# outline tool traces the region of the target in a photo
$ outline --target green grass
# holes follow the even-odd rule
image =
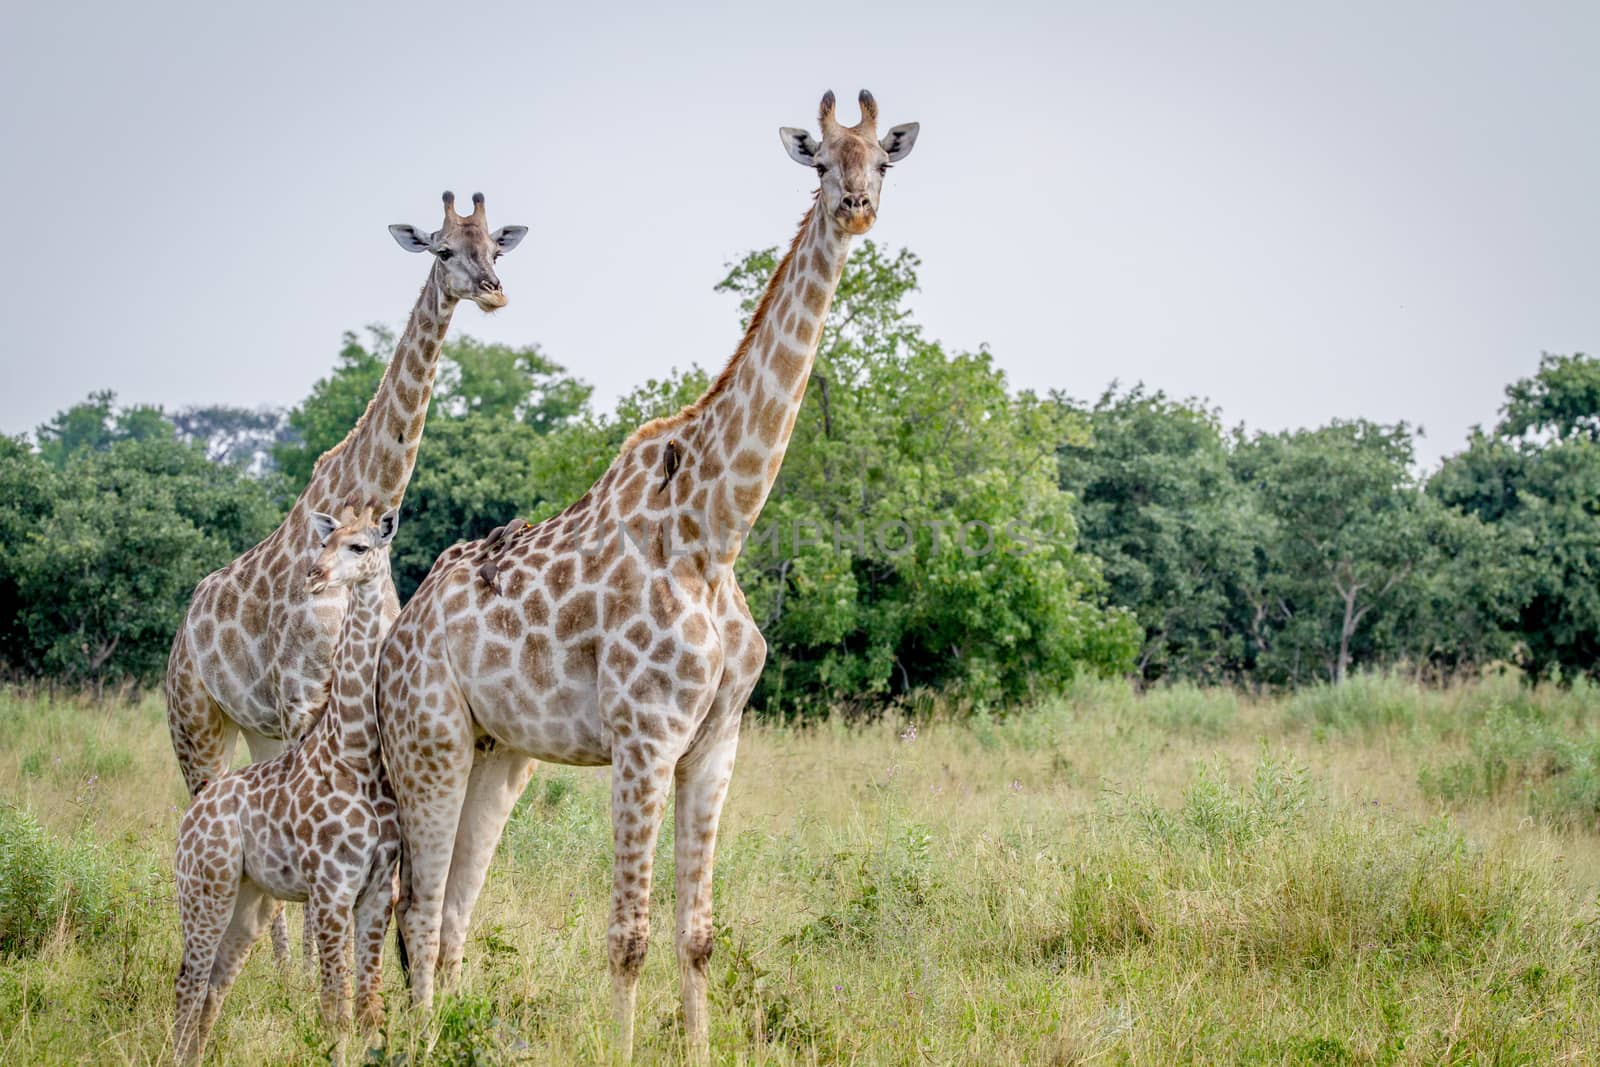
[[[1525,687],[1511,678],[1437,691],[1381,676],[1280,701],[1183,687],[1137,695],[1121,684],[1085,683],[1048,705],[960,723],[789,728],[747,725],[719,849],[712,997],[713,1058],[735,1064],[1583,1063],[1600,1045],[1600,819],[1595,818],[1600,693]],[[0,909],[0,930],[25,930],[0,953],[0,1063],[157,1062],[167,1055],[178,942],[169,857],[183,798],[158,705],[100,707],[0,696],[0,873]],[[397,974],[390,973],[388,1045],[367,1062],[463,1064],[606,1062],[611,1042],[604,939],[610,879],[608,792],[602,772],[542,767],[513,816],[472,926],[463,984],[427,1021],[410,1016]],[[276,970],[263,943],[228,1000],[213,1041],[212,1063],[326,1063],[310,977]],[[681,1052],[671,928],[670,818],[658,854],[655,937],[639,993],[638,1061],[674,1063]]]

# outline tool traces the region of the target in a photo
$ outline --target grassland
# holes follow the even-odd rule
[[[862,727],[746,728],[716,873],[719,934],[713,969],[713,1057],[734,1064],[1593,1063],[1600,1053],[1600,691],[1526,688],[1509,679],[1432,692],[1392,679],[1365,679],[1274,701],[1182,687],[1136,696],[1117,684],[1088,684],[1043,707],[953,724],[932,714]],[[148,1063],[166,1058],[179,937],[169,876],[171,846],[183,799],[158,704],[95,706],[0,694],[0,1063]],[[368,1063],[604,1063],[610,1051],[604,932],[609,880],[607,789],[599,772],[543,767],[513,818],[474,922],[462,988],[427,1022],[408,1017],[397,973],[390,976],[387,1044]],[[279,972],[262,944],[223,1010],[211,1062],[326,1063],[310,976]],[[669,877],[657,878],[656,935],[640,991],[639,1061],[674,1062],[679,1050]],[[670,819],[657,870],[670,869]]]

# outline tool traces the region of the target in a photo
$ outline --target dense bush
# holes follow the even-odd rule
[[[69,452],[37,454],[13,439],[0,445],[0,657],[12,672],[46,676],[72,684],[149,683],[159,678],[191,590],[199,579],[266,535],[278,521],[280,505],[270,484],[249,478],[237,468],[210,462],[200,447],[179,442],[168,432],[82,445]]]
[[[64,845],[49,835],[30,811],[0,804],[0,956],[32,954],[60,932],[92,940],[109,930],[117,903],[115,863],[90,839]]]

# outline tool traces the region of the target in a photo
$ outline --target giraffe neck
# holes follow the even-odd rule
[[[299,499],[308,510],[331,511],[341,503],[355,499],[385,510],[399,505],[413,471],[432,394],[443,339],[458,301],[443,286],[443,267],[435,262],[378,388],[368,407],[342,443],[320,458],[311,481]]]
[[[376,765],[378,758],[378,733],[375,726],[373,693],[378,655],[385,633],[383,610],[389,583],[378,579],[388,577],[386,572],[369,580],[355,583],[349,589],[350,600],[342,623],[334,658],[329,702],[323,721],[332,750],[344,762],[363,767]]]
[[[712,556],[729,565],[737,556],[744,534],[753,527],[777,477],[802,403],[812,365],[821,339],[823,325],[849,253],[850,238],[815,203],[803,219],[790,250],[772,276],[736,354],[714,384],[694,406],[696,413],[675,437],[683,442],[686,485],[674,498],[690,499],[686,492],[708,488],[704,510]]]

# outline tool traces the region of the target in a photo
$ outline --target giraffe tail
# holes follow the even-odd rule
[[[395,928],[396,952],[405,985],[409,988],[411,981],[411,971],[410,956],[405,937],[406,918],[411,901],[411,890],[409,852],[402,836],[398,864],[398,897],[395,910],[396,917]]]

